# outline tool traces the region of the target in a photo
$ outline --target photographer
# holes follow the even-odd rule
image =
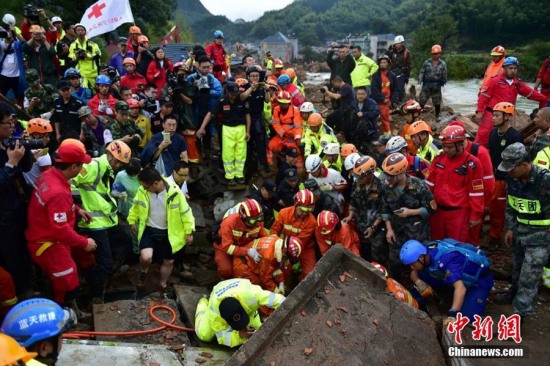
[[[24,17],[21,24],[21,34],[25,40],[29,40],[32,36],[32,31],[30,28],[34,25],[43,26],[47,30],[45,34],[46,39],[50,44],[54,45],[57,41],[57,30],[47,16],[44,9],[38,9],[34,6],[28,3],[23,10],[23,15]]]
[[[69,51],[69,57],[76,62],[76,67],[80,72],[84,80],[84,86],[92,89],[95,85],[95,79],[99,74],[99,65],[101,56],[101,52],[97,44],[91,41],[86,38],[86,28],[81,24],[76,24],[74,28],[77,38],[70,46]]]
[[[145,76],[150,63],[154,59],[154,55],[148,50],[150,44],[148,38],[144,35],[140,35],[138,38],[139,45],[138,46],[138,53],[133,55],[136,62],[136,69],[138,73]]]
[[[32,37],[26,42],[22,44],[23,52],[25,53],[27,62],[27,69],[41,70],[40,71],[39,75],[41,83],[46,84],[56,85],[58,81],[58,76],[56,62],[56,53],[55,48],[46,38],[44,28],[38,25],[31,25],[30,30]]]
[[[22,106],[23,95],[26,85],[22,76],[24,75],[24,64],[22,47],[23,37],[15,32],[15,16],[6,13],[2,19],[2,25],[0,25],[0,93],[6,95],[11,89]]]
[[[331,71],[330,80],[332,81],[337,75],[346,83],[352,85],[351,76],[351,72],[355,69],[356,65],[354,58],[349,54],[349,49],[347,45],[339,45],[333,41],[330,48],[329,48],[326,61]],[[334,57],[335,49],[338,48],[338,53],[337,57]]]
[[[340,107],[327,116],[326,122],[330,127],[334,129],[335,133],[344,132],[344,133],[349,130],[351,122],[351,112],[353,109],[352,104],[354,100],[353,88],[350,84],[345,82],[340,76],[335,76],[332,81],[332,85],[336,92],[331,92],[327,86],[324,86],[321,91],[327,94],[331,99],[339,102]]]

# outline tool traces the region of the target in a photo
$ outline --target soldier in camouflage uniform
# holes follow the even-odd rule
[[[105,128],[109,129],[112,135],[112,140],[121,140],[127,144],[131,148],[133,156],[139,156],[138,151],[139,143],[143,135],[143,133],[133,120],[128,117],[130,111],[129,104],[124,101],[117,101],[115,104],[115,110],[116,114],[114,119],[107,117],[109,119],[105,124]]]
[[[390,245],[390,264],[388,268],[391,276],[399,281],[405,278],[404,274],[409,270],[400,262],[399,254],[403,244],[410,239],[415,239],[424,243],[430,241],[430,229],[428,218],[437,208],[433,195],[426,184],[418,178],[407,175],[408,163],[407,158],[399,153],[392,153],[383,162],[382,169],[389,177],[388,186],[386,190],[385,206],[383,211],[382,217],[386,224],[387,232],[386,237]]]
[[[55,87],[49,84],[41,84],[38,72],[34,69],[30,69],[25,72],[25,80],[29,86],[24,93],[25,99],[24,106],[28,113],[33,117],[40,117],[41,114],[53,112],[54,106],[54,100],[58,98],[59,96]]]
[[[502,153],[502,161],[497,169],[508,174],[506,179],[507,185],[506,227],[505,244],[512,247],[512,285],[509,297],[512,301],[515,312],[523,316],[530,316],[535,314],[535,304],[537,293],[537,286],[550,251],[550,172],[532,164],[529,158],[529,154],[524,145],[518,142],[507,147]]]
[[[342,220],[342,223],[347,223],[355,218],[356,224],[356,230],[359,236],[361,243],[360,253],[363,258],[380,263],[384,266],[388,266],[388,246],[384,228],[382,224],[382,213],[385,202],[386,186],[373,174],[376,170],[376,162],[371,156],[365,156],[358,159],[355,164],[353,170],[353,174],[358,177],[352,188],[350,207],[348,216]]]
[[[435,110],[435,116],[437,121],[439,121],[439,117],[442,99],[441,88],[447,83],[447,69],[445,61],[440,59],[441,47],[438,45],[434,45],[431,50],[432,58],[425,61],[421,68],[418,80],[422,87],[419,99],[419,102],[422,108],[423,108],[429,98],[431,97]]]
[[[307,179],[304,184],[304,188],[311,191],[314,195],[315,204],[314,211],[312,212],[315,217],[317,217],[321,211],[326,210],[335,213],[340,219],[342,214],[338,206],[332,197],[325,192],[322,192],[316,180],[314,179]]]

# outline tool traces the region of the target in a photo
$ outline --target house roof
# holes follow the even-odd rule
[[[193,44],[185,43],[181,43],[177,44],[173,43],[170,43],[163,46],[158,45],[154,45],[151,49],[157,47],[161,47],[164,49],[165,55],[168,58],[174,63],[185,60],[189,57],[189,51],[193,49]]]
[[[273,35],[269,36],[262,40],[262,43],[291,43],[289,39],[285,35],[280,32],[278,32]]]
[[[379,40],[393,41],[395,39],[395,35],[391,33],[387,34],[381,34],[375,35],[378,37],[378,41]]]

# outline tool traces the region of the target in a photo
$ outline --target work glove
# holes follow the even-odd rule
[[[126,201],[128,197],[128,196],[127,192],[121,192],[120,194],[119,192],[118,198],[124,201]]]
[[[433,296],[434,292],[431,286],[430,286],[422,280],[419,279],[415,284],[415,287],[421,296],[425,298],[428,297]]]
[[[284,282],[283,282],[279,283],[279,284],[277,288],[276,287],[274,292],[280,294],[284,295],[285,293],[285,287]]]
[[[258,252],[256,248],[250,248],[249,250],[248,248],[247,254],[255,263],[259,263],[261,261],[262,257]]]
[[[105,112],[107,113],[105,114],[111,115],[115,114],[114,113],[112,109],[110,108],[106,108]]]
[[[324,183],[320,186],[320,190],[324,192],[328,192],[333,190],[333,186],[329,183]]]
[[[99,112],[105,112],[107,108],[107,105],[105,104],[99,104],[98,109]]]
[[[48,120],[50,120],[51,116],[52,116],[52,112],[48,112],[41,114],[41,118]]]

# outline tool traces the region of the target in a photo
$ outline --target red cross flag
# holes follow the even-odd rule
[[[86,38],[89,38],[109,32],[115,29],[125,23],[134,23],[134,20],[129,2],[129,0],[99,0],[86,10],[80,22],[87,30]]]

